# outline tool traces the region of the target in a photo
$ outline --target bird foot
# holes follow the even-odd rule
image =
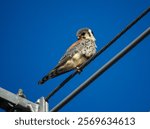
[[[83,71],[79,68],[81,67],[76,67],[76,70],[79,74]]]

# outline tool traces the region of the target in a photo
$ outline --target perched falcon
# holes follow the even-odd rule
[[[48,80],[62,74],[70,71],[74,69],[76,69],[78,70],[80,66],[96,53],[96,46],[95,42],[96,40],[91,29],[87,28],[81,28],[83,29],[78,30],[76,34],[78,40],[69,47],[64,55],[60,60],[58,63],[58,65],[45,76],[38,82],[38,84],[42,84],[44,83]]]

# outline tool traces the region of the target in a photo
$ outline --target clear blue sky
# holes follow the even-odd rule
[[[77,30],[83,27],[88,27],[92,29],[97,40],[98,50],[108,42],[128,24],[142,12],[150,6],[150,0],[67,0],[7,0],[3,1],[1,0],[0,3],[0,86],[16,94],[19,88],[23,89],[28,99],[34,102],[42,96],[47,96],[49,92],[53,89],[71,73],[65,74],[49,81],[42,86],[38,86],[37,82],[50,70],[55,66],[68,47],[77,40],[75,35]],[[69,103],[63,107],[60,111],[138,111],[150,111],[150,37],[148,37],[135,48],[88,87]],[[50,109],[53,107],[104,64],[112,57],[145,30],[150,24],[150,14],[148,14],[122,37],[111,47],[88,66],[84,69],[82,73],[74,78],[54,96],[49,100]]]

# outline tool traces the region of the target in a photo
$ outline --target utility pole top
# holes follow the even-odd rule
[[[38,99],[36,103],[33,102],[26,99],[25,95],[23,94],[23,90],[21,89],[20,88],[18,94],[15,94],[0,87],[0,108],[1,108],[9,112],[48,112],[48,104],[45,100],[44,97],[42,97],[39,99]],[[21,92],[21,96],[20,94]]]

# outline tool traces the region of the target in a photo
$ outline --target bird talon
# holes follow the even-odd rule
[[[82,71],[80,68],[81,67],[76,67],[77,72],[80,74]]]

